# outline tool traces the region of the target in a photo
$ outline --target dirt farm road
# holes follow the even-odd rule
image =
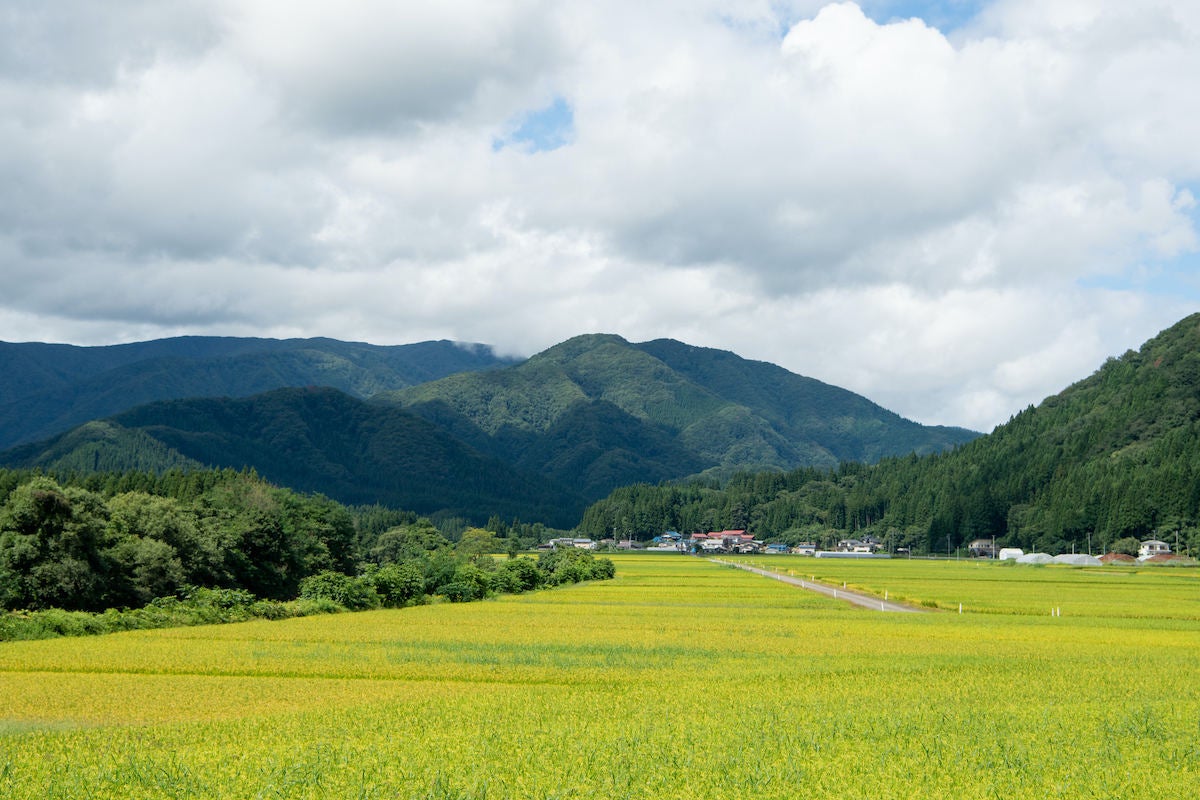
[[[711,559],[715,562],[743,569],[765,577],[772,578],[802,588],[813,591],[866,608],[885,612],[922,613],[927,610],[889,601],[843,588],[839,588],[743,564],[716,559]]]

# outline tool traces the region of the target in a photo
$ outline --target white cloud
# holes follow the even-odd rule
[[[301,123],[313,124],[334,133],[405,133],[422,125],[477,113],[476,105],[494,111],[510,93],[538,80],[539,73],[553,61],[560,46],[551,6],[543,0],[441,0],[436,3],[397,3],[386,0],[361,0],[353,5],[328,0],[300,3],[278,0],[247,2],[233,0],[224,7],[231,51],[259,70],[264,81],[275,84],[284,106]]]
[[[446,337],[490,342],[527,353],[581,332],[612,331],[636,340],[667,336],[760,358],[848,387],[920,421],[988,427],[1062,387],[1191,310],[1189,300],[1085,287],[1175,268],[1198,249],[1194,187],[1199,179],[1200,12],[1195,4],[998,0],[949,36],[917,19],[879,25],[852,3],[611,0],[563,4],[531,0],[464,0],[419,6],[372,1],[300,4],[260,1],[107,5],[100,18],[86,4],[24,7],[0,21],[8,47],[0,62],[0,338],[99,342],[182,333],[322,335],[387,342]],[[495,146],[519,120],[557,101],[570,106],[572,135],[556,150]]]

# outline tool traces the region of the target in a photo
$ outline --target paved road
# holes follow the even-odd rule
[[[714,559],[714,561],[736,567],[806,589],[814,591],[867,608],[886,612],[923,613],[925,609],[888,601],[874,596],[864,594],[762,569],[745,564]]]

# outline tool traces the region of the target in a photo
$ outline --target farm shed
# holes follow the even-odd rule
[[[1064,564],[1078,566],[1101,566],[1102,562],[1096,557],[1086,554],[1061,554],[1053,557],[1053,562],[1059,564]]]

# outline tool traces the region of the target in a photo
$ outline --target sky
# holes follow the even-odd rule
[[[859,4],[795,0],[406,0],[58,0],[8,0],[0,13],[0,340],[100,345],[180,335],[330,337],[389,345],[443,338],[491,344],[504,354],[529,355],[577,334],[606,331],[636,342],[665,337],[731,351],[853,390],[910,419],[987,431],[1200,308],[1200,4],[1190,0],[863,0]]]

